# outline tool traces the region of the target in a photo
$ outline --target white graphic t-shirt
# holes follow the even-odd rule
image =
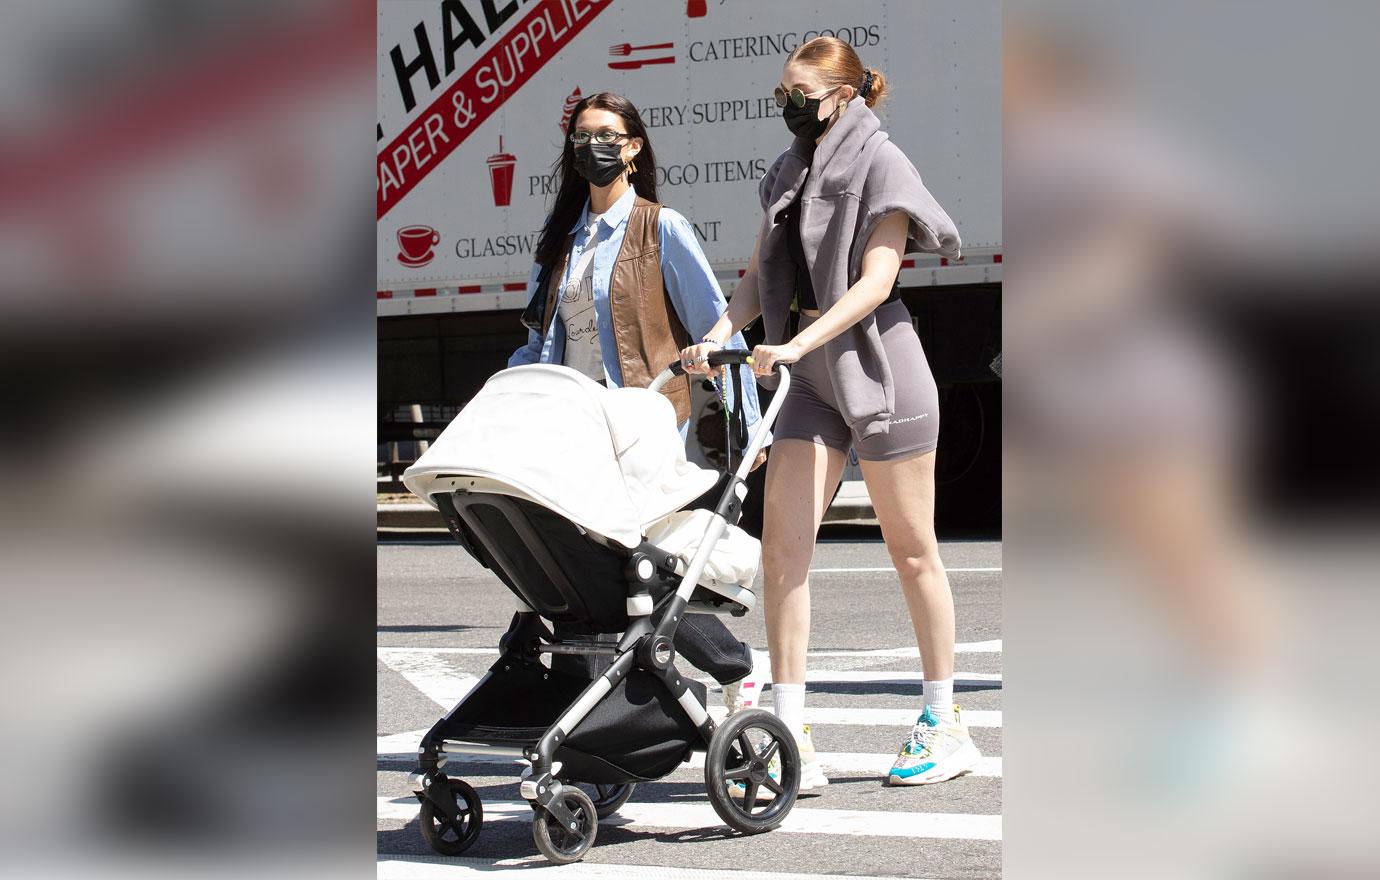
[[[576,264],[572,267],[559,299],[558,312],[566,331],[566,341],[563,364],[601,382],[605,380],[605,375],[596,314],[592,280],[595,245],[594,231],[591,232]],[[598,215],[590,215],[591,230],[597,230]]]

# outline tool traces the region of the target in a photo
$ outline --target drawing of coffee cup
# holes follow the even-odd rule
[[[416,266],[430,262],[433,257],[433,250],[440,240],[440,234],[430,226],[422,225],[412,225],[398,229],[397,236],[400,249],[399,260],[409,265]]]

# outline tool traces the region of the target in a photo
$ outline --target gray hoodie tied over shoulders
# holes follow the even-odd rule
[[[911,218],[905,253],[928,252],[958,259],[961,245],[955,224],[924,186],[917,170],[880,127],[880,121],[861,98],[854,98],[819,145],[798,137],[761,180],[759,188],[764,214],[760,235],[758,287],[767,344],[784,344],[787,336],[795,283],[783,212],[800,195],[800,235],[819,310],[829,310],[859,278],[866,244],[878,223],[889,213],[904,212]],[[874,314],[870,314],[823,346],[844,420],[863,438],[886,432],[894,410],[895,387]]]

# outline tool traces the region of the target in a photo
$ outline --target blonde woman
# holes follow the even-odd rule
[[[763,540],[766,616],[776,714],[796,733],[803,757],[802,790],[828,784],[803,721],[810,614],[808,571],[821,518],[838,485],[850,445],[855,451],[910,613],[923,664],[923,705],[887,778],[891,784],[912,785],[943,781],[970,770],[980,757],[953,703],[954,605],[933,527],[934,465],[938,434],[938,391],[896,284],[903,254],[920,250],[958,258],[960,243],[954,223],[924,187],[914,166],[888,138],[872,109],[888,90],[882,73],[864,67],[851,45],[823,36],[803,44],[788,57],[774,96],[794,140],[760,183],[764,216],[751,261],[725,313],[699,343],[681,352],[688,370],[707,373],[704,357],[760,315],[767,340],[754,351],[754,371],[769,378],[778,364],[793,364],[791,386],[774,430],[775,444],[768,464]]]

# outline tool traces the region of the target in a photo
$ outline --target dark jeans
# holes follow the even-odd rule
[[[684,616],[677,629],[674,642],[677,653],[695,667],[709,674],[720,684],[734,683],[747,676],[751,670],[751,656],[749,646],[734,637],[717,615],[692,613]],[[552,669],[591,678],[604,672],[612,662],[606,657],[574,655],[552,655]],[[556,626],[553,631],[558,638],[578,637],[590,638],[566,627]],[[604,634],[593,638],[603,644],[617,644],[618,635]]]

